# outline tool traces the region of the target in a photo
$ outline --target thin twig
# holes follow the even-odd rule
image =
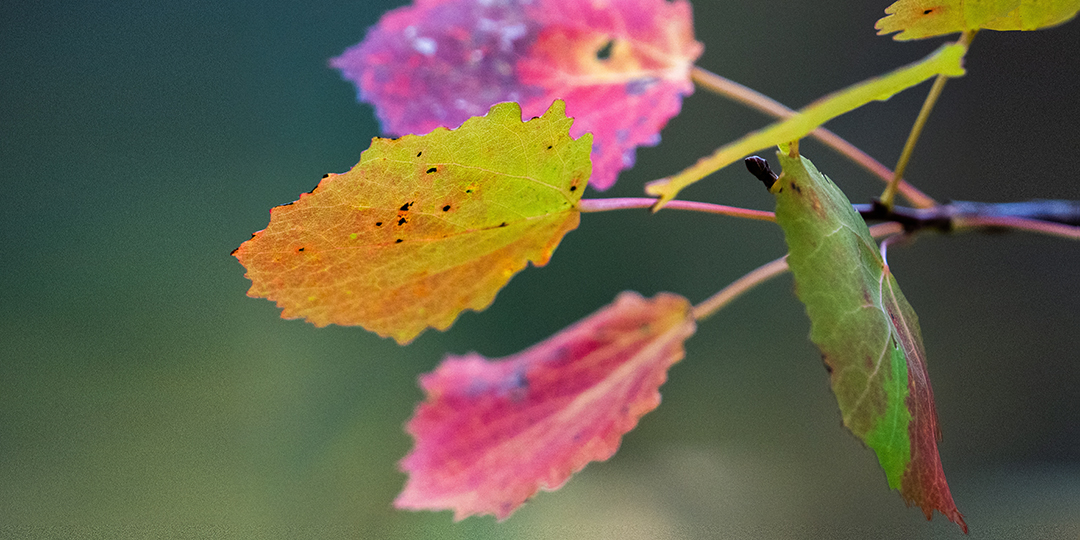
[[[697,66],[691,70],[692,80],[703,88],[776,118],[785,119],[797,113],[771,98],[754,90]],[[894,176],[893,171],[854,145],[824,127],[819,127],[809,134],[884,181],[889,182]],[[929,208],[937,204],[932,198],[902,179],[897,186],[899,193],[917,208]]]
[[[701,202],[678,200],[673,200],[666,206],[672,209],[702,212],[754,220],[775,222],[775,216],[773,212],[749,209]],[[583,199],[578,202],[578,209],[582,212],[599,212],[615,210],[642,208],[650,208],[657,200],[652,198],[608,198],[606,199]]]
[[[879,199],[887,207],[891,207],[899,187],[899,182],[904,173],[912,155],[917,142],[933,108],[941,94],[949,76],[942,74],[936,78],[925,100],[906,141],[894,171],[893,175]]]
[[[1012,216],[970,216],[953,219],[953,229],[958,231],[968,229],[1011,229],[1037,233],[1074,240],[1080,240],[1080,227],[1067,225],[1039,220]]]
[[[729,304],[735,299],[763,283],[785,272],[789,269],[786,255],[761,266],[746,274],[692,308],[692,315],[697,322],[704,320]],[[899,223],[891,222],[877,225],[870,227],[870,233],[875,238],[894,235],[905,231]]]
[[[903,148],[901,155],[894,170],[893,175],[879,199],[886,208],[891,208],[894,203],[895,196],[899,189],[899,184],[914,151],[917,142],[935,105],[941,94],[949,76],[942,74],[937,76],[922,106]],[[958,43],[969,46],[977,31],[966,31],[961,34]]]
[[[785,272],[789,269],[787,262],[787,255],[761,266],[741,277],[699,304],[693,307],[691,313],[695,320],[702,321],[727,305],[736,298],[768,280]]]
[[[899,223],[909,233],[929,229],[944,232],[985,229],[1014,229],[1072,239],[1080,239],[1080,202],[1065,200],[1033,200],[1035,201],[1000,203],[986,203],[959,201],[927,209],[910,208],[895,206],[890,209],[879,203],[853,205],[865,220],[879,220]]]

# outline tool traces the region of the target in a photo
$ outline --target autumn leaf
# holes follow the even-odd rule
[[[624,292],[611,304],[535,346],[507,358],[491,361],[475,353],[447,359],[432,373],[422,376],[421,385],[427,396],[406,427],[416,444],[400,466],[410,477],[394,505],[405,509],[454,510],[457,521],[471,515],[490,514],[503,520],[540,489],[555,490],[589,462],[608,459],[617,451],[622,435],[634,428],[640,417],[660,404],[659,386],[665,382],[667,369],[684,356],[682,342],[696,331],[688,300],[666,292],[648,300],[633,292]]]
[[[301,196],[299,201],[272,209],[269,227],[257,233],[234,252],[253,283],[247,295],[272,299],[283,309],[282,318],[304,318],[316,325],[359,325],[405,344],[426,328],[446,329],[464,309],[484,310],[491,303],[499,289],[530,262],[544,266],[563,236],[579,223],[578,201],[589,177],[590,135],[572,139],[567,135],[573,120],[565,117],[563,103],[556,100],[542,118],[522,123],[520,108],[514,103],[495,104],[486,116],[473,118],[454,131],[440,128],[424,136],[406,136],[396,140],[375,138],[356,166],[347,173],[327,175],[312,192]]]
[[[651,182],[645,188],[646,193],[659,198],[652,209],[658,210],[675,198],[683,188],[736,161],[751,153],[801,138],[831,119],[860,107],[872,101],[885,101],[898,93],[939,75],[958,77],[965,73],[962,63],[967,50],[964,44],[948,44],[942,46],[923,59],[881,76],[872,78],[826,96],[805,107],[792,116],[750,133],[717,149],[713,154],[701,159],[694,165],[673,176]]]
[[[526,118],[542,113],[554,99],[564,99],[568,115],[576,119],[571,136],[593,133],[591,187],[603,190],[613,185],[620,171],[633,166],[636,146],[658,144],[660,129],[681,109],[681,98],[694,90],[688,73],[703,47],[694,40],[690,5],[684,0],[511,0],[495,2],[468,0],[425,0],[388,12],[361,42],[330,62],[358,87],[360,99],[374,105],[385,132],[393,134],[425,133],[439,126],[452,127],[502,101],[520,102]]]
[[[906,502],[920,506],[929,520],[935,509],[967,531],[966,525],[953,500],[944,475],[937,448],[940,432],[917,318],[879,252],[862,218],[856,213],[846,196],[806,158],[779,153],[783,173],[770,189],[777,197],[776,218],[783,230],[789,248],[788,263],[795,279],[796,291],[811,320],[811,340],[819,347],[846,427],[875,452],[891,488],[899,490]]]
[[[875,25],[879,35],[900,32],[892,38],[898,40],[920,39],[971,30],[984,29],[1003,31],[1040,29],[1059,25],[1072,19],[1080,9],[1080,0],[899,0],[884,10],[888,15],[877,21]]]

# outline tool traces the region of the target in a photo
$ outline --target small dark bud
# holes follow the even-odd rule
[[[744,163],[748,171],[763,183],[767,189],[771,188],[778,178],[776,174],[771,170],[768,161],[758,156],[751,156],[744,159]]]

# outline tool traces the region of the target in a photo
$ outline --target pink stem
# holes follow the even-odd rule
[[[709,203],[691,201],[673,200],[667,204],[664,208],[702,212],[763,221],[775,222],[775,216],[773,212],[740,208]],[[606,199],[583,199],[578,202],[578,209],[582,212],[598,212],[616,210],[644,208],[651,208],[656,202],[656,198],[608,198]]]

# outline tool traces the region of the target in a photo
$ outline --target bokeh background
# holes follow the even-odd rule
[[[466,314],[446,333],[430,331],[406,348],[357,328],[323,328],[281,319],[272,303],[245,297],[248,283],[230,251],[268,223],[268,210],[313,188],[323,173],[347,171],[379,130],[372,111],[327,64],[401,1],[251,2],[14,2],[0,7],[0,538],[620,538],[830,537],[957,538],[959,530],[940,516],[928,523],[889,489],[872,453],[845,432],[788,276],[769,282],[702,324],[663,389],[664,403],[627,436],[613,460],[590,465],[557,493],[542,493],[503,524],[485,516],[454,524],[449,513],[396,512],[390,504],[405,480],[395,465],[412,444],[401,428],[421,396],[415,382],[448,352],[503,356],[527,347],[611,301],[620,290],[675,291],[696,302],[784,250],[779,229],[767,224],[676,212],[587,214],[545,267],[517,275],[487,312]],[[922,321],[944,440],[939,448],[952,491],[976,538],[1078,538],[1080,530],[1080,245],[1026,234],[924,237],[890,252],[890,263]],[[1075,156],[1080,149],[1080,22],[1044,32],[979,34],[967,63],[970,75],[950,82],[915,155],[908,177],[940,200],[1080,199]],[[697,1],[695,31],[707,48],[699,64],[794,106],[924,56],[943,40],[899,44],[873,33],[887,1]],[[623,174],[611,196],[640,196],[643,182],[673,173],[720,145],[768,122],[760,115],[699,90],[663,133],[662,146],[638,151],[638,167]],[[895,162],[927,85],[832,121],[831,127],[889,165]],[[732,167],[683,192],[687,198],[768,209],[771,197],[740,167]],[[811,141],[802,150],[859,202],[879,193],[879,182]]]

